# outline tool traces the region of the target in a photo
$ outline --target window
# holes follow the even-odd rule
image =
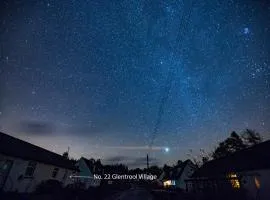
[[[55,178],[56,178],[59,171],[59,168],[54,168],[52,173],[52,177]]]
[[[68,170],[65,170],[65,172],[63,176],[63,180],[65,180],[67,178]]]
[[[258,177],[255,177],[254,179],[256,188],[259,189],[260,189],[260,187],[261,185]]]
[[[168,180],[163,182],[163,186],[166,187],[175,186],[176,185],[175,180]]]
[[[25,176],[28,177],[32,177],[36,168],[37,162],[31,161],[29,161],[28,165],[25,172]]]
[[[228,175],[228,177],[230,180],[231,184],[234,189],[239,189],[240,187],[240,182],[236,174],[232,173]]]

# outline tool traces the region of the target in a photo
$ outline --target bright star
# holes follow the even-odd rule
[[[171,150],[167,147],[166,146],[164,150],[166,151],[164,152],[169,152]]]

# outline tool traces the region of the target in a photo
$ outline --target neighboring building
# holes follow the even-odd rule
[[[194,192],[199,193],[205,193],[205,191],[210,191],[214,194],[227,194],[230,192],[235,194],[240,193],[251,199],[269,200],[270,198],[270,140],[259,144],[252,147],[241,150],[229,156],[214,160],[210,161],[205,164],[192,175],[193,179],[187,180],[187,189]]]
[[[57,180],[61,182],[65,185],[69,184],[72,180],[68,177],[76,171],[76,169],[72,162],[68,160],[62,156],[42,148],[21,140],[0,132],[0,190],[7,191],[16,191],[22,193],[26,192],[26,193],[35,191],[37,185],[44,181],[51,179]]]
[[[164,187],[171,187],[184,189],[186,188],[185,179],[187,179],[191,177],[195,170],[195,166],[191,160],[187,160],[182,163],[181,163],[174,167],[170,170],[166,172],[167,171],[163,171],[163,172],[159,178],[159,179]]]
[[[100,169],[97,168],[94,162],[83,157],[81,157],[76,164],[80,171],[79,174],[80,177],[77,180],[85,184],[85,189],[87,189],[90,187],[96,187],[100,185],[101,181],[101,180],[94,177],[94,174],[98,175],[102,174],[101,173]]]

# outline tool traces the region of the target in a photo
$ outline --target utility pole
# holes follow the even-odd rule
[[[149,157],[147,152],[147,171],[149,174]]]
[[[68,153],[68,158],[70,158],[69,154],[70,148],[68,145],[67,155]]]

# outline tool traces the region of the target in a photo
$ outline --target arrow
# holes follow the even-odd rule
[[[79,176],[75,175],[71,175],[68,177],[72,179],[73,178],[84,178],[93,179],[93,177],[91,176]]]

